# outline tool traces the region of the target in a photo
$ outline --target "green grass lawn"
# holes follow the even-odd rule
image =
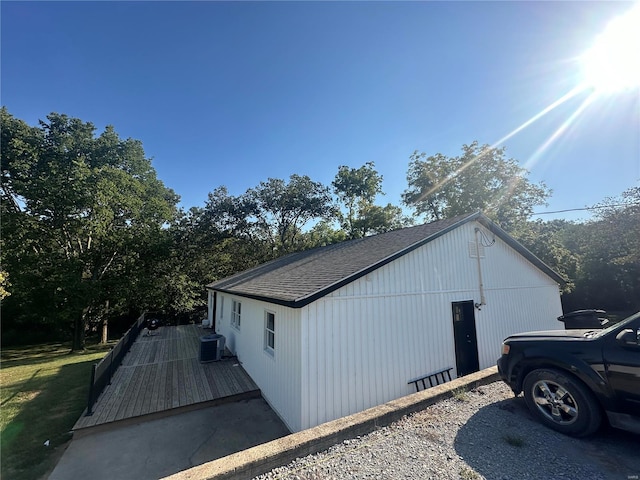
[[[70,345],[57,343],[25,347],[3,348],[1,353],[0,376],[0,426],[1,478],[16,480],[38,479],[53,468],[65,443],[71,439],[70,431],[86,406],[92,365],[103,357],[110,346],[91,347],[84,353],[70,353]],[[49,447],[43,445],[49,439]]]

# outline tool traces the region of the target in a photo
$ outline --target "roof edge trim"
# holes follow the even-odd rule
[[[483,216],[481,212],[476,212],[425,238],[359,271],[307,296],[297,298],[294,302],[297,308],[303,307],[324,296],[338,289],[347,284],[352,282],[385,265],[438,238],[457,228],[463,224]]]
[[[358,279],[442,236],[470,221],[477,221],[519,253],[534,266],[562,286],[568,282],[550,267],[499,226],[481,212],[478,211],[463,218],[443,229],[410,245],[399,251],[363,269],[348,276],[309,295],[291,300],[287,300],[245,293],[213,287],[213,283],[207,286],[206,289],[235,296],[242,297],[293,308],[301,308]]]
[[[478,221],[496,235],[508,245],[522,255],[527,260],[536,267],[552,279],[561,285],[566,285],[567,281],[544,262],[499,226],[484,215],[480,213]]]
[[[233,296],[247,298],[262,301],[266,303],[275,304],[293,308],[299,308],[305,305],[297,305],[295,301],[291,301],[269,297],[239,292],[225,289],[221,289],[209,286],[206,286],[207,290],[209,290],[226,294]]]

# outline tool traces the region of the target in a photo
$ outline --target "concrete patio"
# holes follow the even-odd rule
[[[96,480],[156,480],[288,435],[289,431],[262,398],[252,398],[219,405],[147,420],[149,416],[143,417],[145,421],[106,424],[108,428],[90,428],[88,434],[75,436],[47,480],[87,479]]]

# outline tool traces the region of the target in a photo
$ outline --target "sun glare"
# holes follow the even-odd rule
[[[618,92],[634,88],[640,89],[640,1],[625,14],[610,21],[603,32],[595,40],[591,48],[580,57],[583,71],[583,79],[574,88],[491,145],[488,150],[495,149],[558,107],[577,96],[587,92],[586,97],[572,114],[548,138],[525,163],[525,170],[533,168],[546,151],[568,131],[580,116],[601,94]],[[450,176],[435,185],[421,196],[421,200],[436,192],[483,156],[482,152],[462,166]]]
[[[597,37],[591,49],[584,54],[582,58],[586,85],[600,92],[615,92],[640,86],[640,4],[636,4],[634,8],[625,14],[612,20],[601,35]]]

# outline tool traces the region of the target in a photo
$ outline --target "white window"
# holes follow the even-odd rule
[[[231,325],[235,327],[235,328],[239,330],[240,329],[241,321],[241,303],[235,300],[232,301],[232,306]]]
[[[275,313],[266,311],[265,314],[265,348],[268,352],[273,353],[275,348]]]

